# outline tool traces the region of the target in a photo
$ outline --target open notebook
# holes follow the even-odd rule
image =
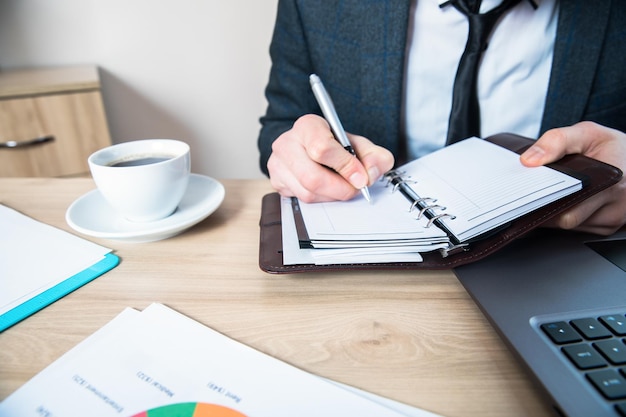
[[[372,187],[372,204],[360,196],[352,200],[310,204],[300,203],[294,199],[294,216],[303,222],[304,228],[298,228],[300,243],[306,247],[317,248],[353,248],[356,254],[359,248],[415,246],[417,252],[431,251],[433,245],[447,248],[467,241],[548,203],[582,189],[582,180],[549,167],[528,168],[522,165],[517,154],[494,144],[477,138],[462,141],[407,164],[384,175],[383,180]]]
[[[490,253],[553,216],[618,181],[623,173],[616,168],[580,155],[570,155],[549,166],[532,168],[524,167],[518,157],[533,141],[507,133],[484,139],[473,138],[465,140],[408,163],[385,175],[383,181],[371,187],[372,204],[359,195],[351,201],[306,204],[292,198],[280,200],[279,220],[281,237],[280,262],[271,251],[276,249],[263,233],[272,233],[277,221],[272,215],[271,200],[280,197],[267,197],[262,218],[260,267],[269,272],[291,272],[314,269],[311,265],[328,268],[340,265],[398,267],[446,268],[473,261]]]

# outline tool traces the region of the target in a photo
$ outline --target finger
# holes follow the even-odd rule
[[[354,156],[333,139],[333,143],[325,142],[315,142],[307,144],[307,152],[312,160],[335,171],[338,174],[354,188],[359,189],[365,187],[369,182],[368,174],[362,163]]]
[[[393,168],[394,162],[393,154],[388,150],[375,144],[366,138],[358,135],[349,135],[352,144],[357,154],[359,160],[366,170],[368,175],[368,185],[372,185],[376,181],[386,172]]]
[[[314,132],[317,128],[308,124],[303,127],[301,122],[299,127],[285,133],[274,142],[271,155],[268,161],[268,169],[272,186],[283,196],[295,196],[306,202],[350,199],[356,194],[357,190],[336,173],[312,160],[307,149],[305,147],[302,139],[309,131]],[[337,142],[333,139],[329,140],[331,146],[336,146]],[[340,147],[341,153],[350,154]],[[327,134],[328,130],[322,129],[322,134]]]
[[[287,178],[287,182],[298,198],[305,202],[314,202],[338,200],[348,200],[352,198],[357,194],[358,190],[350,184],[343,178],[335,172],[310,160],[305,160],[290,166],[291,172],[294,174]]]
[[[622,227],[626,222],[626,213],[623,208],[624,205],[620,197],[624,187],[614,186],[589,198],[567,211],[561,214],[547,222],[546,226],[592,233],[604,235],[608,235],[614,233]]]
[[[580,230],[582,224],[588,221],[589,218],[601,208],[602,208],[605,202],[601,196],[593,196],[565,212],[560,214],[552,220],[552,224],[553,224],[560,228],[568,230]]]
[[[522,163],[527,166],[535,166],[544,165],[555,161],[561,158],[567,154],[580,153],[590,156],[594,155],[603,144],[610,139],[611,130],[600,126],[592,122],[582,122],[571,126],[549,130],[545,133],[528,149],[520,157]]]
[[[543,227],[551,227],[569,230],[573,230],[601,235],[611,235],[620,229],[626,220],[619,216],[623,213],[618,206],[612,204],[603,206],[590,214],[588,210],[582,210],[578,205],[576,208],[561,214],[545,223]],[[614,221],[607,221],[607,219],[614,219]],[[577,226],[572,227],[575,223]]]
[[[293,127],[300,131],[303,145],[310,159],[335,171],[356,189],[364,188],[369,182],[368,174],[362,163],[344,148],[334,137],[327,122],[322,118],[317,116],[309,115],[299,119]],[[300,127],[306,123],[306,129]]]

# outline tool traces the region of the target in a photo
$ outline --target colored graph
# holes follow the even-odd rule
[[[213,404],[189,402],[190,403],[178,403],[159,407],[133,415],[132,417],[246,417],[244,414],[223,406]]]

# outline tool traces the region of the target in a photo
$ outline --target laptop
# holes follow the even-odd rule
[[[626,230],[609,237],[547,229],[542,229],[518,240],[486,259],[454,269],[455,274],[517,358],[522,362],[545,394],[558,415],[570,417],[626,417]]]

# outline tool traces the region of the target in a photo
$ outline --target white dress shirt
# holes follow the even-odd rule
[[[558,0],[535,0],[539,7],[535,10],[527,0],[523,0],[502,17],[493,30],[488,47],[483,56],[478,75],[478,94],[481,113],[481,136],[486,137],[499,132],[511,132],[534,138],[538,137],[550,75],[557,22]],[[467,40],[468,24],[466,16],[450,5],[443,8],[438,7],[445,1],[433,0],[417,0],[412,23],[408,36],[408,56],[406,77],[404,126],[408,141],[407,146],[409,160],[424,155],[445,145],[455,74]],[[482,0],[481,13],[495,8],[502,0]]]

